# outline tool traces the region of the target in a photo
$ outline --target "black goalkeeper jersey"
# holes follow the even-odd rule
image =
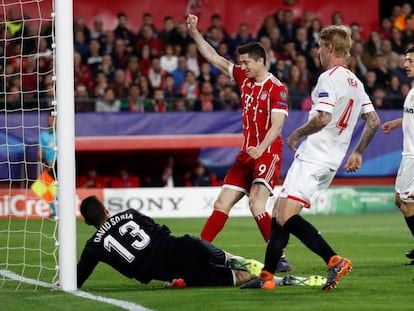
[[[147,283],[151,281],[154,272],[157,268],[155,263],[159,261],[159,256],[163,256],[163,252],[158,249],[166,237],[170,235],[170,231],[168,227],[156,224],[150,217],[144,215],[137,211],[132,209],[128,209],[109,218],[96,232],[87,242],[79,260],[77,267],[77,284],[79,289],[93,271],[97,264],[101,261],[109,265],[127,277],[136,279],[143,283]]]

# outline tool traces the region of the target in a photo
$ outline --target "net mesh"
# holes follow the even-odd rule
[[[56,167],[55,104],[55,54],[53,0],[2,0],[0,4],[0,27],[2,34],[0,41],[0,65],[2,72],[0,79],[1,96],[0,115],[0,289],[29,287],[37,289],[36,281],[29,285],[25,282],[13,280],[7,277],[7,271],[40,282],[54,283],[58,276],[57,262],[57,220],[55,214],[57,182]]]

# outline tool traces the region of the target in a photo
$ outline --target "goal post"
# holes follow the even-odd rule
[[[74,79],[73,48],[73,0],[57,0],[55,3],[55,10],[56,30],[55,34],[56,48],[56,75],[57,115],[57,140],[58,150],[57,154],[58,176],[58,192],[59,252],[59,276],[61,289],[65,291],[71,291],[76,290],[77,286],[76,269],[76,218],[75,155]]]

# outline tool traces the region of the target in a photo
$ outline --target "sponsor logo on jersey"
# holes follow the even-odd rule
[[[319,99],[320,98],[324,98],[329,97],[329,93],[327,92],[322,92],[318,94]]]
[[[414,112],[414,108],[411,108],[405,107],[404,110],[405,113],[413,114]]]

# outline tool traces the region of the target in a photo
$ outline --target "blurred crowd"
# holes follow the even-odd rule
[[[160,29],[155,28],[152,13],[143,13],[140,29],[133,29],[129,26],[127,13],[118,13],[115,29],[108,29],[103,18],[97,16],[89,29],[84,18],[79,15],[74,21],[74,48],[75,100],[77,112],[92,111],[131,111],[146,112],[240,110],[240,100],[238,90],[230,79],[201,58],[192,39],[188,34],[185,21],[166,16]],[[259,40],[267,50],[267,68],[288,86],[290,109],[309,110],[311,105],[309,94],[321,70],[318,54],[318,33],[324,25],[314,12],[308,10],[301,16],[295,16],[291,9],[282,9],[265,16],[257,33],[253,33],[248,24],[241,22],[236,33],[229,34],[220,15],[211,15],[209,26],[204,33],[206,40],[222,55],[236,63],[238,62],[236,46]],[[365,31],[356,23],[348,24],[352,32],[353,43],[349,66],[365,84],[367,91],[378,109],[399,109],[410,87],[404,68],[405,49],[414,43],[414,18],[411,2],[395,5],[390,16],[382,19],[376,28]],[[28,19],[23,22],[19,11],[11,9],[0,24],[9,40],[1,40],[0,54],[7,60],[1,64],[4,73],[0,87],[9,110],[22,109],[34,109],[38,107],[38,97],[42,108],[51,106],[54,100],[52,30],[52,23],[44,23],[40,26]],[[331,15],[331,24],[345,24],[341,12],[337,11]]]

